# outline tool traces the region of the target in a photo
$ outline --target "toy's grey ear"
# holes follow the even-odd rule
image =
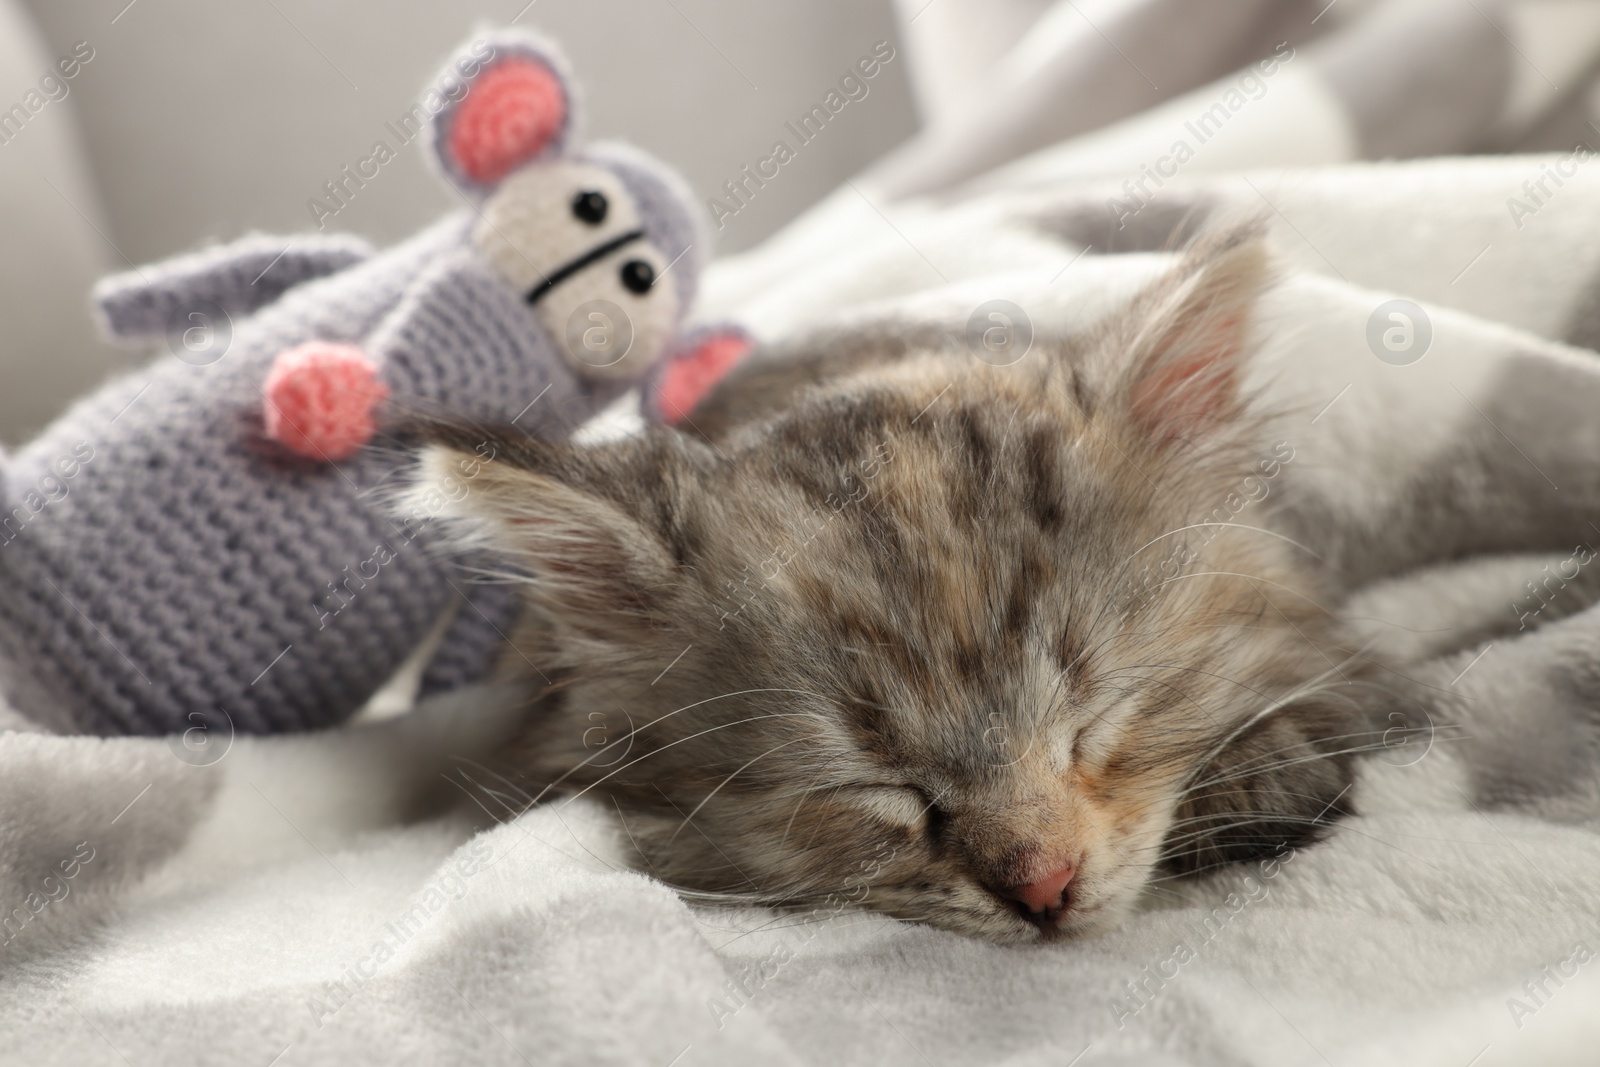
[[[687,318],[695,298],[700,274],[712,251],[711,230],[690,188],[681,176],[654,157],[628,144],[602,141],[586,148],[581,158],[608,169],[618,176],[632,197],[648,239],[665,255],[670,265],[666,272],[673,280],[679,297],[680,317]]]
[[[188,330],[190,314],[244,316],[274,301],[290,288],[343,270],[374,255],[370,244],[350,235],[298,235],[291,238],[254,233],[236,241],[102,279],[94,288],[93,299],[103,330],[112,340],[145,341],[173,330]]]
[[[529,32],[507,30],[478,37],[455,54],[423,101],[433,113],[433,152],[446,177],[462,191],[479,198],[491,192],[507,175],[527,163],[563,155],[574,138],[579,106],[566,58],[554,43]]]

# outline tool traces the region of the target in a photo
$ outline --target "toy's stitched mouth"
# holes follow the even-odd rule
[[[641,239],[646,235],[642,229],[635,229],[602,244],[562,266],[532,288],[526,296],[527,303],[533,305],[559,284],[596,261],[633,242]]]

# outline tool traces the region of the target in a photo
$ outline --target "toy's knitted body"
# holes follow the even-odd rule
[[[24,711],[59,728],[100,733],[177,731],[225,715],[235,729],[257,732],[331,725],[355,711],[438,626],[446,629],[424,684],[441,689],[483,676],[510,626],[511,598],[495,585],[477,585],[427,545],[430,515],[391,515],[387,494],[406,458],[399,449],[369,442],[383,403],[516,426],[536,435],[563,436],[640,380],[668,347],[691,298],[699,257],[691,206],[674,181],[638,154],[617,149],[563,157],[572,104],[558,57],[533,38],[499,36],[461,55],[461,95],[439,112],[436,138],[447,173],[474,204],[381,256],[335,238],[256,239],[109,280],[97,295],[111,332],[127,337],[167,333],[174,354],[84,400],[9,462],[0,550],[0,640],[8,698]],[[449,497],[472,491],[473,470],[436,489]]]

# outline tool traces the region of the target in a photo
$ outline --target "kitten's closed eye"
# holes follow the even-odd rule
[[[941,838],[948,819],[946,812],[939,806],[938,798],[919,788],[915,793],[915,798],[920,807],[922,830],[929,841],[937,843]]]
[[[735,411],[740,394],[763,398],[764,416],[708,442],[663,429],[586,450],[505,433],[456,511],[521,574],[529,610],[510,664],[538,663],[541,698],[510,761],[536,783],[608,797],[646,868],[700,898],[819,908],[837,900],[995,940],[1027,940],[1101,930],[1125,914],[1160,871],[1194,871],[1312,839],[1342,812],[1363,666],[1340,649],[1334,623],[1317,605],[1317,575],[1289,543],[1238,523],[1210,532],[1202,552],[1172,553],[1259,458],[1264,445],[1236,385],[1265,268],[1262,248],[1237,234],[1205,247],[1094,334],[1037,346],[1029,358],[1000,369],[935,346],[862,353],[833,379],[799,363],[754,363],[725,382],[714,403]],[[592,712],[629,709],[628,760],[602,767],[586,744]],[[488,430],[439,427],[421,476],[472,450]],[[786,376],[811,383],[783,409],[769,405]]]

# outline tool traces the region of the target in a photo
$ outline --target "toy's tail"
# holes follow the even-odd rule
[[[346,235],[299,235],[289,238],[256,233],[227,244],[105,278],[95,286],[93,297],[104,331],[111,339],[142,342],[173,332],[181,333],[196,326],[195,317],[244,316],[274,301],[288,289],[314,279],[336,273],[370,257],[374,253],[365,241]]]

